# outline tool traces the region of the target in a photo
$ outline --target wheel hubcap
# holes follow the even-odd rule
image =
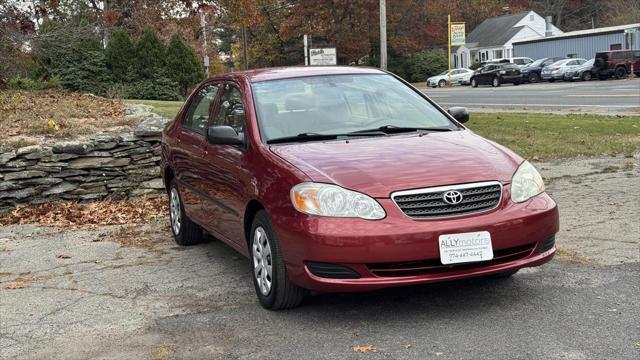
[[[254,273],[259,289],[264,296],[267,296],[270,292],[272,284],[272,259],[270,247],[266,231],[261,227],[257,227],[254,233],[252,245],[252,252]]]
[[[176,189],[172,187],[170,194],[170,211],[171,223],[172,229],[175,235],[179,234],[181,226],[181,213],[180,198],[178,193]]]

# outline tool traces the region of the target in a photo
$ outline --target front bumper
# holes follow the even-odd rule
[[[538,266],[550,260],[555,252],[554,246],[540,253],[544,243],[555,235],[559,229],[558,211],[555,203],[545,192],[521,204],[515,204],[510,201],[509,186],[505,186],[503,200],[497,209],[484,213],[455,218],[432,220],[413,220],[408,217],[389,199],[378,199],[387,213],[387,218],[377,221],[315,217],[300,214],[292,221],[275,222],[276,231],[281,242],[289,277],[298,286],[317,291],[367,291],[387,287],[436,282],[488,275],[526,267]],[[441,234],[462,233],[488,230],[491,235],[494,257],[511,249],[524,249],[516,256],[505,260],[446,266],[439,264],[439,249],[437,239]],[[307,266],[311,263],[339,264],[355,271],[360,278],[343,279],[315,276]],[[423,271],[401,272],[382,274],[375,269],[381,264],[385,266],[406,263],[438,264],[438,266]]]

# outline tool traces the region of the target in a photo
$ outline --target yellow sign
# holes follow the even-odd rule
[[[465,23],[451,23],[450,28],[451,33],[450,37],[451,41],[451,46],[457,46],[464,45],[465,43]]]

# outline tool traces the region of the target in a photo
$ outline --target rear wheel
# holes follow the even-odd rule
[[[440,80],[438,83],[438,87],[440,87],[441,88],[446,86],[446,81],[444,80]]]
[[[500,78],[498,77],[494,77],[492,81],[492,86],[495,87],[499,87],[501,84]]]
[[[622,79],[627,78],[627,72],[625,68],[623,67],[617,67],[615,71],[615,77],[618,79]]]
[[[183,246],[187,246],[195,244],[201,241],[203,233],[202,229],[188,218],[184,210],[179,190],[176,181],[171,181],[169,194],[170,200],[169,208],[170,212],[170,219],[171,227],[176,243]]]
[[[298,306],[302,301],[305,294],[305,290],[297,286],[290,281],[288,277],[281,250],[270,220],[265,210],[261,210],[256,214],[251,228],[250,251],[254,286],[259,300],[262,306],[267,309],[274,310],[292,308]]]
[[[529,76],[529,81],[532,83],[537,83],[540,79],[539,75],[536,73],[531,73]]]
[[[471,81],[471,85],[473,88],[477,88],[478,86],[477,80],[474,78],[472,78]]]
[[[592,75],[590,71],[585,71],[582,75],[581,77],[583,81],[590,81],[592,79]]]

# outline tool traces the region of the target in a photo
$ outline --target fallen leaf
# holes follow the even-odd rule
[[[435,356],[439,356],[437,357],[444,355],[444,353],[442,352],[437,352],[436,351]]]
[[[56,256],[57,258],[62,259],[70,259],[71,257],[71,256],[64,254],[60,254]]]
[[[409,349],[413,346],[411,344],[405,344],[405,349]]]
[[[11,282],[6,285],[5,284],[5,289],[19,289],[24,288],[26,287],[26,283],[22,282]]]
[[[365,345],[363,346],[353,346],[352,349],[355,352],[367,353],[368,352],[377,352],[377,349],[372,345]]]

